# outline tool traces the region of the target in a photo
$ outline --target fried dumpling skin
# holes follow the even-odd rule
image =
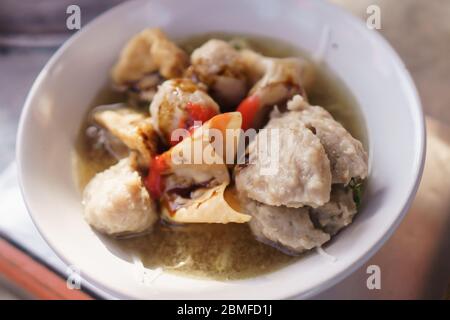
[[[161,204],[163,215],[166,220],[177,223],[228,223],[232,222],[243,223],[250,220],[250,216],[241,213],[231,207],[226,200],[224,195],[226,187],[231,183],[225,158],[226,151],[217,150],[211,142],[208,129],[215,129],[222,133],[225,140],[219,144],[230,147],[237,144],[238,135],[231,135],[232,139],[228,140],[225,130],[239,130],[241,125],[241,114],[236,112],[217,115],[207,122],[201,127],[195,130],[192,135],[188,137],[167,152],[166,156],[171,161],[168,165],[169,174],[165,177],[166,189]],[[179,189],[189,190],[188,194],[182,195],[173,191]],[[195,163],[196,151],[203,152],[199,156],[201,162]],[[201,144],[203,148],[195,149],[196,141]]]
[[[153,156],[157,153],[158,143],[158,136],[152,125],[150,118],[141,113],[137,112],[130,108],[121,108],[117,109],[106,109],[96,111],[93,115],[94,121],[106,129],[113,135],[125,144],[130,150],[137,151],[138,155],[138,161],[141,167],[147,167],[150,163]]]
[[[125,92],[128,94],[131,103],[140,105],[151,102],[157,90],[157,86],[167,79],[177,78],[182,76],[189,63],[189,59],[186,53],[174,43],[168,39],[167,35],[159,29],[154,28],[152,29],[145,29],[130,39],[122,50],[119,58],[111,73],[114,86],[117,90]]]
[[[188,64],[188,58],[185,52],[179,48],[172,42],[168,38],[164,32],[156,28],[151,29],[145,29],[130,39],[122,51],[119,59],[112,71],[112,78],[115,83],[121,85],[138,80],[147,74],[157,71],[166,79],[180,77],[183,73]]]
[[[253,80],[257,79],[250,91],[248,95],[258,94],[263,104],[272,106],[282,101],[286,101],[296,93],[306,96],[303,86],[304,75],[307,64],[302,58],[273,58],[265,57],[251,50],[246,49],[241,52],[241,56],[243,59],[247,72]]]
[[[244,223],[250,221],[251,216],[238,211],[228,204],[224,194],[227,187],[228,183],[223,183],[218,186],[196,190],[196,192],[200,194],[199,196],[191,200],[191,203],[180,207],[173,213],[164,206],[162,212],[166,219],[176,223]]]
[[[220,104],[226,111],[237,106],[247,93],[247,81],[242,59],[240,53],[228,43],[222,40],[211,39],[191,53],[191,65],[188,70],[187,76],[197,79],[208,86],[208,91]]]
[[[263,125],[274,106],[281,108],[285,107],[287,101],[297,94],[299,94],[306,98],[306,92],[304,89],[304,85],[309,68],[308,64],[303,59],[297,58],[273,58],[264,56],[251,50],[245,49],[240,53],[247,76],[252,86],[246,98],[239,105],[237,110],[241,112],[245,115],[252,114],[252,119],[244,118],[244,129],[253,128],[259,129]]]

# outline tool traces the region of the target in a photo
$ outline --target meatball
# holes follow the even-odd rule
[[[313,218],[320,226],[324,231],[332,235],[336,234],[341,229],[351,223],[354,215],[356,214],[357,210],[355,202],[353,198],[353,193],[351,189],[342,185],[334,185],[332,189],[330,201],[324,205],[315,209],[312,209],[311,214]]]
[[[143,184],[140,176],[136,170],[137,163],[135,157],[131,156],[120,161],[116,164],[103,172],[97,174],[88,184],[83,193],[84,217],[87,222],[95,229],[105,234],[118,236],[132,234],[137,234],[149,230],[154,224],[158,218],[155,205],[149,195]]]
[[[187,129],[195,125],[196,121],[201,123],[205,122],[220,112],[217,104],[199,85],[188,79],[173,79],[164,82],[159,88],[150,106],[150,111],[155,129],[166,144],[175,144],[179,141],[173,141],[172,136],[172,132],[176,129],[180,128]]]
[[[239,52],[233,48],[230,44],[222,40],[212,39],[207,42],[193,52],[191,56],[191,65],[188,74],[202,82],[208,86],[209,92],[220,104],[226,111],[236,107],[245,96],[247,92],[246,78],[243,69],[243,64]]]
[[[266,126],[267,131],[260,131],[256,137],[250,144],[248,149],[249,157],[248,164],[235,166],[235,179],[237,190],[241,193],[252,199],[268,205],[277,206],[281,205],[298,208],[304,206],[318,207],[329,201],[331,186],[331,179],[330,164],[320,140],[307,128],[300,122],[294,121],[289,117],[273,117]],[[262,139],[265,132],[273,139],[270,143],[278,146],[278,150],[273,150],[269,153],[260,152],[261,146],[268,143]],[[278,129],[278,140],[272,129]],[[264,170],[271,167],[275,170],[271,172]]]
[[[241,205],[252,218],[249,223],[252,232],[258,241],[274,245],[278,248],[291,254],[298,254],[319,246],[330,240],[330,235],[314,227],[309,215],[309,208],[288,208],[284,206],[275,207],[266,205],[250,199],[240,198]]]
[[[301,96],[297,96],[288,103],[288,109],[293,110],[280,116],[294,122],[301,122],[307,127],[311,129],[320,140],[330,161],[332,176],[332,183],[348,184],[351,178],[358,178],[363,179],[367,177],[368,173],[368,157],[360,141],[356,140],[340,123],[333,119],[330,113],[321,107],[308,105]]]

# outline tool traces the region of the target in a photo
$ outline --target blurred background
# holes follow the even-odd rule
[[[426,166],[420,189],[412,208],[398,230],[382,249],[362,268],[346,279],[316,298],[433,299],[449,298],[450,268],[450,53],[450,0],[328,0],[366,21],[368,6],[375,4],[381,8],[381,32],[400,55],[413,77],[421,97],[427,121],[428,146]],[[14,164],[16,131],[21,110],[27,94],[36,76],[57,48],[73,33],[66,28],[66,9],[71,3],[80,6],[82,14],[82,26],[102,12],[124,1],[120,0],[39,0],[0,0],[0,197],[7,197],[16,204],[0,208],[0,299],[38,298],[112,298],[96,288],[88,286],[81,292],[66,289],[66,269],[37,233],[22,203],[17,184]],[[382,290],[369,291],[366,286],[366,267],[369,263],[379,265],[382,272]],[[26,275],[42,275],[41,280]]]

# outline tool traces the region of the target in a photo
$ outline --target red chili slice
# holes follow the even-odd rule
[[[242,130],[246,130],[253,127],[253,124],[256,116],[259,110],[260,104],[260,100],[258,96],[254,95],[248,97],[241,102],[236,110],[242,114]]]
[[[165,187],[164,183],[163,174],[168,168],[168,165],[164,156],[160,155],[153,158],[149,169],[149,173],[144,182],[146,187],[150,194],[153,199],[159,199],[163,192]]]

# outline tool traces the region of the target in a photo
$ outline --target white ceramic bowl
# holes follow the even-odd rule
[[[23,194],[34,221],[49,244],[67,264],[77,266],[88,280],[120,297],[147,298],[234,298],[264,298],[309,297],[336,283],[360,266],[377,251],[399,224],[414,196],[421,176],[424,154],[424,122],[420,104],[413,82],[400,59],[384,39],[376,32],[368,29],[364,24],[338,8],[321,1],[310,0],[286,1],[267,0],[225,1],[195,0],[189,1],[155,0],[127,2],[102,15],[71,38],[49,61],[35,82],[26,101],[20,124],[17,146],[18,163]],[[83,220],[79,193],[72,177],[71,158],[75,139],[85,112],[99,89],[107,83],[110,69],[124,43],[134,34],[146,27],[162,27],[171,36],[181,37],[208,31],[221,31],[256,34],[283,39],[312,54],[320,49],[324,33],[330,38],[323,51],[325,60],[330,67],[346,84],[358,101],[367,126],[369,141],[370,175],[362,209],[352,225],[339,234],[325,250],[338,259],[333,264],[314,252],[297,262],[276,272],[247,280],[224,282],[186,278],[164,273],[150,284],[143,283],[136,276],[136,270],[126,253],[120,252],[104,238],[99,238]]]

